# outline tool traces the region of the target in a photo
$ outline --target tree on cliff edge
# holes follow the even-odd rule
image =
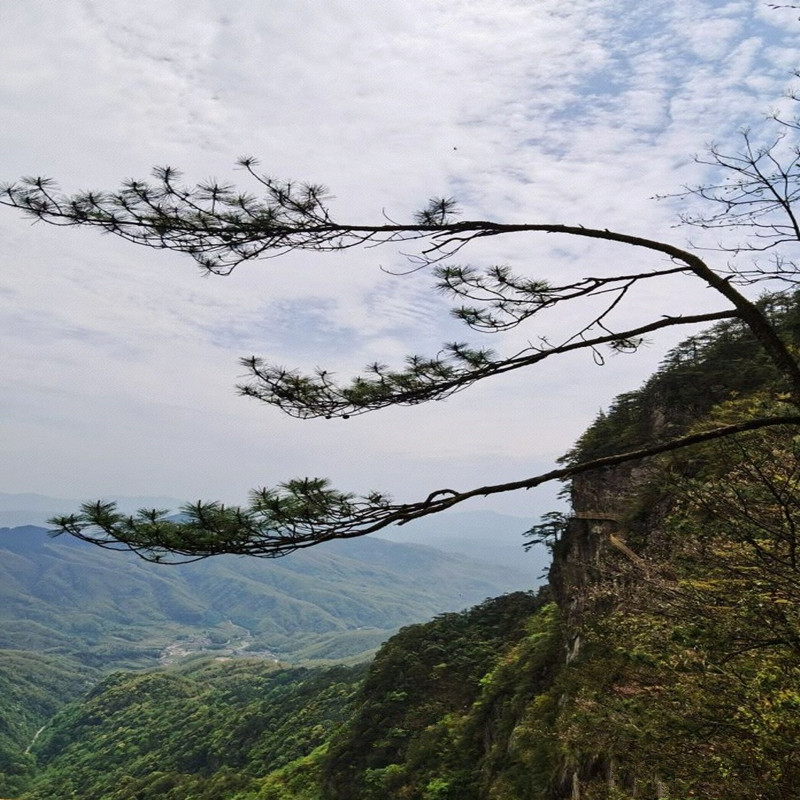
[[[50,179],[35,177],[0,187],[0,202],[53,225],[93,227],[139,245],[189,254],[208,273],[227,275],[241,262],[300,250],[322,252],[400,242],[417,242],[417,266],[433,270],[437,289],[456,299],[453,315],[475,332],[507,331],[529,322],[543,311],[589,299],[601,304],[590,320],[556,345],[543,338],[508,357],[458,342],[447,344],[434,357],[410,356],[401,370],[375,363],[350,383],[340,385],[326,369],[307,375],[270,364],[257,357],[242,359],[250,377],[238,390],[299,419],[347,417],[383,408],[443,399],[480,381],[580,349],[636,351],[645,336],[670,327],[735,319],[750,332],[781,376],[784,414],[753,419],[566,466],[512,482],[463,490],[437,489],[418,502],[397,503],[381,493],[358,496],[333,489],[325,478],[304,478],[252,492],[249,507],[227,507],[214,501],[184,507],[184,521],[175,522],[157,509],[126,517],[110,503],[85,503],[81,513],[52,520],[59,530],[111,549],[129,549],[150,560],[189,560],[224,553],[277,557],[327,540],[360,536],[452,507],[470,498],[511,491],[766,426],[800,423],[800,368],[788,342],[783,339],[764,310],[745,296],[740,287],[763,281],[798,282],[800,269],[782,250],[800,241],[796,204],[800,190],[800,120],[774,120],[779,129],[774,139],[760,146],[745,132],[741,153],[727,154],[713,148],[708,161],[721,176],[716,184],[687,191],[710,202],[710,214],[684,221],[706,228],[726,228],[741,232],[743,239],[736,249],[773,255],[768,265],[758,259],[747,269],[712,266],[695,251],[623,232],[551,223],[512,224],[482,220],[460,220],[453,198],[434,198],[409,223],[361,224],[340,222],[331,214],[325,187],[280,181],[260,173],[252,157],[239,162],[259,190],[260,198],[211,181],[189,188],[171,167],[155,169],[153,182],[127,181],[118,192],[64,195]],[[473,241],[512,233],[549,234],[614,243],[624,252],[656,256],[654,266],[643,269],[637,265],[572,281],[544,280],[516,274],[507,267],[454,266],[447,261]],[[628,303],[634,286],[680,274],[690,276],[714,290],[719,307],[703,314],[673,315],[668,307],[644,324],[621,328],[611,322],[611,312]]]

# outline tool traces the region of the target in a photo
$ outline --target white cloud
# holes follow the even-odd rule
[[[675,205],[647,199],[704,179],[690,157],[712,139],[726,139],[777,104],[794,63],[793,24],[753,2],[610,2],[606,0],[443,2],[277,0],[273,2],[73,0],[32,0],[5,8],[0,40],[3,177],[39,172],[56,176],[67,188],[112,188],[123,178],[144,175],[154,163],[183,167],[189,180],[245,178],[231,169],[236,156],[252,152],[272,174],[328,183],[337,216],[361,219],[406,218],[432,194],[457,194],[468,216],[583,223],[683,241],[687,232],[673,229]],[[410,497],[443,481],[470,487],[500,475],[512,478],[545,466],[617,392],[635,386],[660,359],[661,346],[591,371],[588,356],[544,367],[537,375],[508,377],[427,408],[400,409],[341,423],[299,423],[234,395],[239,355],[263,354],[287,366],[325,366],[345,376],[374,359],[398,364],[406,352],[435,353],[442,341],[471,336],[457,329],[425,274],[392,275],[408,267],[398,247],[324,256],[300,255],[240,268],[228,279],[199,279],[190,261],[82,232],[34,228],[7,210],[0,214],[0,321],[8,353],[0,402],[5,423],[0,489],[66,496],[123,493],[242,498],[250,486],[304,473],[329,475],[356,488],[385,488]],[[639,263],[640,255],[556,238],[520,236],[471,246],[459,259],[484,264],[507,262],[522,270],[556,268],[565,276],[612,270],[620,257]],[[706,306],[708,293],[669,286],[644,291],[638,309]],[[509,349],[538,334],[519,332],[506,338]]]

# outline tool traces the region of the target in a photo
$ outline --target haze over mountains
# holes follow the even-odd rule
[[[0,493],[0,527],[14,527],[26,525],[36,525],[45,526],[49,518],[55,515],[70,513],[78,509],[82,501],[73,499],[59,498],[36,493]],[[174,498],[163,496],[143,496],[139,497],[113,496],[105,499],[117,502],[121,511],[129,513],[143,507],[154,508],[177,508],[184,502]]]
[[[538,512],[532,512],[529,518],[506,515],[490,511],[467,512],[450,512],[424,518],[406,526],[390,528],[374,537],[403,544],[424,545],[451,553],[457,553],[485,564],[497,564],[525,574],[521,582],[511,588],[525,590],[532,588],[531,577],[537,585],[548,560],[547,554],[542,550],[533,552],[524,557],[522,533],[538,520]],[[60,498],[32,493],[17,494],[0,493],[0,528],[33,525],[46,527],[48,519],[54,515],[70,513],[80,507],[81,500]],[[177,510],[185,501],[166,496],[146,497],[113,496],[104,499],[115,501],[122,512],[131,513],[141,508],[163,508]]]
[[[141,561],[131,554],[111,552],[65,537],[49,538],[44,528],[33,525],[0,529],[0,617],[3,621],[0,648],[68,655],[89,666],[126,667],[153,665],[190,654],[215,651],[229,655],[258,655],[288,662],[351,659],[367,655],[399,627],[446,611],[459,610],[491,596],[519,589],[529,589],[539,582],[546,555],[542,552],[523,553],[521,531],[526,521],[487,512],[472,512],[390,532],[385,536],[330,543],[277,560],[224,556],[188,565],[160,566]],[[0,495],[0,521],[32,521],[79,506],[75,502],[42,495]],[[142,506],[178,506],[171,498],[129,498],[120,500],[120,507],[129,511]]]

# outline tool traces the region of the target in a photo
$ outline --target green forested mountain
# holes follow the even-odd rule
[[[192,564],[158,567],[125,554],[105,551],[67,538],[50,539],[42,528],[0,529],[0,648],[66,654],[91,667],[153,666],[177,653],[211,648],[265,656],[287,662],[314,659],[342,659],[370,651],[401,625],[428,618],[439,611],[460,609],[525,580],[523,575],[426,548],[372,540],[340,542],[271,562],[228,557]]]
[[[531,532],[554,553],[548,587],[537,594],[516,593],[404,628],[381,647],[369,667],[299,671],[243,662],[206,662],[157,674],[115,675],[50,721],[25,756],[34,776],[25,800],[75,796],[101,800],[191,800],[615,800],[788,800],[797,796],[800,772],[800,438],[794,428],[770,427],[640,462],[579,475],[571,484],[572,511]],[[781,413],[783,398],[760,359],[748,360],[749,341],[742,329],[727,323],[679,347],[643,388],[623,397],[588,430],[567,458],[602,452],[608,436],[635,441],[734,423],[758,413]],[[770,298],[772,312],[793,336],[794,299]]]
[[[558,646],[551,621],[554,609],[532,594],[517,593],[485,602],[462,615],[444,615],[427,624],[405,628],[380,650],[363,685],[356,712],[346,728],[332,743],[322,769],[323,796],[332,800],[355,798],[377,800],[388,796],[482,798],[493,781],[490,764],[502,754],[502,769],[507,772],[513,757],[508,751],[508,738],[522,704],[547,687]]]
[[[97,679],[95,672],[71,660],[52,655],[13,650],[0,650],[0,797],[14,797],[27,782],[34,769],[35,761],[28,749],[42,725],[50,719],[68,698],[80,697]]]
[[[573,513],[533,532],[549,543],[554,555],[549,584],[553,602],[528,615],[522,637],[508,636],[494,643],[493,658],[462,680],[459,701],[447,707],[448,683],[437,685],[437,675],[469,648],[457,634],[439,649],[441,666],[430,662],[413,675],[414,690],[400,702],[392,675],[405,674],[404,657],[418,659],[441,644],[435,623],[418,628],[398,653],[403,632],[382,648],[364,685],[359,710],[320,764],[317,796],[329,800],[398,797],[420,800],[649,800],[697,798],[783,800],[796,797],[800,779],[800,443],[796,429],[773,427],[642,462],[580,475],[570,485]],[[586,432],[567,459],[603,454],[610,440],[618,447],[737,422],[759,413],[781,413],[783,397],[743,327],[726,323],[681,345],[641,389],[623,397]],[[797,297],[775,296],[763,301],[787,338],[797,341]],[[255,796],[286,800],[304,795],[277,791]]]
[[[254,785],[254,778],[284,766],[322,746],[352,713],[353,698],[365,668],[340,667],[282,670],[263,662],[210,662],[188,669],[165,673],[117,674],[103,681],[81,703],[68,706],[43,732],[35,744],[40,776],[26,797],[41,800],[56,798],[212,798],[225,797]]]
[[[547,682],[559,641],[553,634],[553,608],[532,594],[516,593],[488,601],[468,611],[440,615],[431,622],[406,627],[383,647],[371,666],[287,670],[245,661],[205,662],[164,673],[117,674],[105,680],[84,699],[65,708],[47,726],[33,746],[39,770],[25,800],[44,800],[57,797],[190,800],[237,799],[393,797],[395,790],[428,791],[425,787],[452,786],[450,797],[480,797],[486,725],[494,726],[498,740],[508,738],[520,706]],[[524,758],[515,766],[520,781],[531,766]],[[505,763],[501,745],[494,759]]]
[[[49,539],[44,529],[31,526],[0,530],[0,798],[15,792],[32,761],[26,750],[36,732],[62,704],[86,691],[111,670],[153,668],[175,664],[192,657],[258,657],[269,664],[320,661],[363,660],[401,625],[427,618],[443,610],[462,608],[525,581],[524,575],[427,548],[380,541],[346,542],[269,563],[231,557],[188,565],[159,567],[122,553],[108,552],[68,538]]]

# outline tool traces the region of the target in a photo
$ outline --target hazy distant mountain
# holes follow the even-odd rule
[[[18,494],[0,493],[0,527],[12,527],[28,525],[46,525],[49,518],[55,515],[71,513],[78,510],[82,501],[73,499],[58,498],[34,493],[22,493]],[[101,499],[115,501],[122,512],[131,513],[143,507],[150,508],[178,509],[184,502],[171,497],[140,497],[112,496]]]
[[[102,666],[141,666],[199,651],[229,654],[256,653],[292,662],[307,659],[343,659],[371,650],[402,625],[427,619],[443,611],[459,610],[494,595],[534,584],[536,574],[473,561],[459,555],[416,545],[399,544],[370,537],[327,544],[275,560],[225,556],[179,566],[152,565],[126,553],[111,552],[67,537],[49,538],[42,527],[0,528],[0,648],[76,656],[82,664]]]
[[[523,548],[525,540],[522,534],[538,521],[538,515],[524,518],[505,515],[490,511],[473,511],[469,512],[449,512],[429,516],[401,527],[395,527],[376,535],[391,541],[430,546],[446,552],[459,553],[479,562],[498,564],[516,571],[521,570],[533,576],[536,584],[543,582],[542,576],[549,563],[549,555],[543,546],[526,553]],[[516,587],[523,590],[533,588],[527,585]]]
[[[522,533],[539,520],[535,512],[528,518],[510,516],[488,511],[450,512],[426,517],[401,527],[394,527],[375,536],[398,543],[423,545],[451,553],[457,553],[485,564],[497,564],[512,569],[518,577],[523,576],[520,583],[509,588],[523,590],[541,582],[541,576],[549,561],[546,551],[542,547],[526,554],[522,548],[523,541]],[[73,499],[61,499],[38,494],[12,494],[0,493],[0,526],[46,525],[47,519],[56,514],[70,513],[78,509],[81,501]],[[142,507],[176,510],[185,502],[171,497],[134,497],[116,496],[102,499],[114,500],[122,512],[131,513]]]

